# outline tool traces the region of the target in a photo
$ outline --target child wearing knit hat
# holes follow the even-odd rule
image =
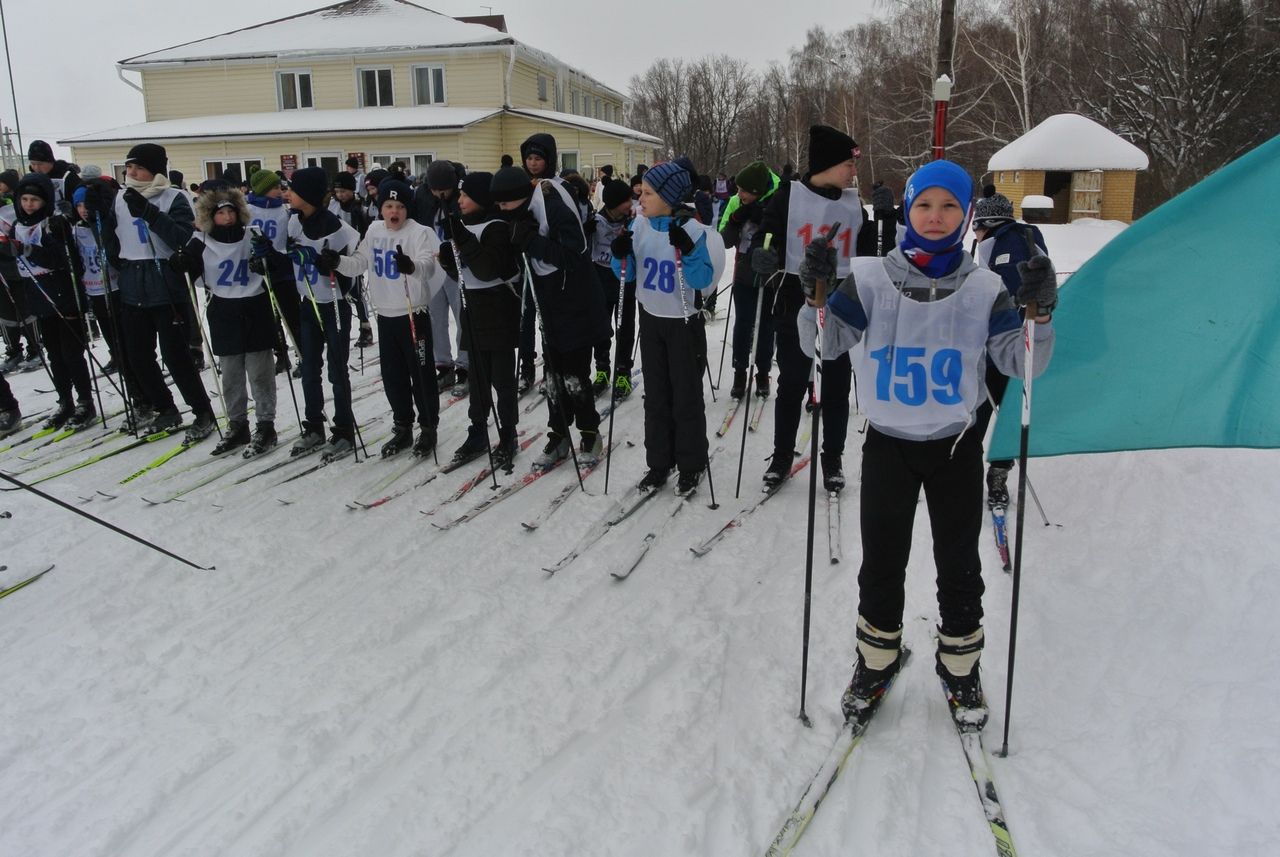
[[[641,215],[613,242],[614,272],[635,281],[640,320],[640,350],[646,390],[644,399],[646,460],[649,470],[640,482],[641,491],[654,492],[666,483],[673,468],[678,470],[676,493],[684,498],[694,493],[709,462],[702,380],[706,362],[705,320],[696,307],[693,291],[716,287],[724,264],[723,244],[712,228],[692,220],[683,205],[693,184],[689,172],[671,161],[652,166],[644,175],[640,194]]]
[[[858,578],[857,661],[841,705],[847,718],[857,719],[873,705],[901,664],[903,591],[920,491],[925,491],[933,541],[940,617],[936,664],[958,725],[980,730],[988,714],[977,667],[983,645],[981,560],[977,551],[982,524],[982,433],[974,417],[985,396],[982,368],[988,359],[1009,376],[1024,375],[1023,327],[1013,300],[998,274],[978,267],[961,245],[970,215],[973,184],[961,167],[940,159],[920,168],[907,182],[903,205],[908,219],[905,237],[887,257],[858,258],[827,299],[823,354],[853,353],[868,424],[862,457],[861,506],[862,563]],[[1055,337],[1049,316],[1056,299],[1056,283],[1049,260],[1039,254],[1023,266],[1018,302],[1039,306],[1034,332],[1037,375],[1048,365]],[[822,237],[808,246],[798,277],[811,298],[816,281],[836,282],[837,268],[831,242]],[[813,343],[817,326],[812,305],[800,312],[801,343]]]
[[[354,227],[363,239],[371,221],[362,202],[356,196],[356,177],[351,171],[344,171],[337,174],[333,180],[331,197],[328,204],[328,209],[346,223]],[[370,319],[366,302],[362,276],[355,285],[351,298],[358,316],[360,332],[355,344],[356,349],[371,347],[374,341]]]
[[[862,205],[854,185],[860,149],[852,137],[835,128],[817,124],[809,129],[808,169],[798,181],[782,181],[764,212],[761,227],[751,239],[751,263],[762,284],[779,290],[765,298],[774,307],[779,375],[775,405],[774,449],[762,481],[767,491],[777,487],[790,473],[802,408],[812,371],[812,360],[803,352],[795,321],[804,300],[797,275],[806,245],[838,221],[841,226],[836,241],[839,274],[847,273],[863,218]],[[842,461],[849,416],[848,398],[851,382],[851,363],[846,355],[824,359],[822,381],[824,405],[821,409],[823,487],[830,493],[841,491],[844,485]],[[770,248],[764,248],[764,237],[772,235]]]
[[[628,282],[622,292],[623,306],[619,315],[619,279],[612,269],[611,244],[625,228],[632,215],[632,199],[629,185],[620,181],[605,180],[601,196],[602,207],[590,216],[584,227],[592,246],[591,253],[594,271],[602,292],[609,315],[616,325],[616,376],[613,381],[613,399],[625,400],[632,392],[631,373],[636,320],[635,315],[636,301],[634,280]],[[611,352],[615,346],[611,336],[595,345],[596,373],[593,382],[593,392],[598,396],[609,388],[611,373]]]
[[[351,288],[351,280],[335,268],[331,257],[321,256],[325,249],[348,255],[359,243],[359,233],[323,206],[329,180],[322,167],[310,167],[293,171],[284,201],[298,213],[288,223],[289,253],[293,266],[293,277],[301,304],[299,316],[302,383],[305,410],[303,432],[291,451],[294,456],[318,451],[325,443],[324,391],[321,379],[321,367],[328,362],[328,378],[334,403],[334,417],[329,441],[320,454],[327,462],[354,452],[356,439],[348,366],[352,306],[344,298]]]

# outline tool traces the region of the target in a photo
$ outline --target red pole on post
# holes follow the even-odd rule
[[[946,140],[946,127],[947,111],[951,95],[952,83],[951,79],[945,73],[935,81],[933,89],[934,105],[934,131],[932,152],[934,161],[945,158]]]

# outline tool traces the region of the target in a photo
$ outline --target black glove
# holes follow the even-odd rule
[[[133,217],[142,219],[149,224],[153,223],[155,217],[160,211],[140,193],[131,187],[124,191],[124,200],[128,210]]]
[[[751,267],[753,272],[765,278],[771,278],[781,267],[779,257],[776,251],[772,248],[758,247],[751,253]]]
[[[539,234],[539,226],[535,218],[530,214],[530,216],[513,221],[511,225],[511,243],[522,251],[526,251],[533,238]]]
[[[1029,260],[1017,263],[1017,269],[1023,282],[1017,294],[1018,303],[1022,306],[1035,302],[1038,315],[1050,315],[1056,305],[1057,295],[1056,272],[1052,263],[1047,256],[1038,253]]]
[[[248,262],[248,267],[251,272],[261,276],[265,276],[268,269],[267,260],[265,256],[255,256],[251,255]]]
[[[673,220],[668,231],[668,238],[670,245],[683,255],[686,255],[693,252],[695,245],[694,241],[683,227],[682,223]]]
[[[594,235],[598,226],[596,217],[592,216],[587,219],[583,226],[584,234],[589,237]]]
[[[179,275],[190,274],[194,277],[203,272],[202,257],[189,253],[185,246],[175,251],[168,259],[170,269]]]
[[[260,232],[251,233],[251,258],[257,259],[261,259],[268,256],[273,247],[272,241]]]
[[[58,213],[53,213],[47,219],[47,224],[46,228],[51,235],[61,241],[65,242],[69,240],[72,234],[72,230],[71,223],[65,215]]]
[[[114,202],[115,190],[105,181],[98,179],[88,183],[85,196],[84,203],[88,211],[105,215],[111,211]]]
[[[836,251],[826,236],[815,239],[808,244],[800,267],[799,276],[805,297],[809,299],[814,298],[817,281],[826,281],[829,285],[836,275]]]
[[[611,243],[610,248],[613,257],[624,260],[628,258],[633,253],[632,234],[630,230],[623,229],[619,234]]]
[[[320,273],[329,274],[336,272],[342,256],[337,252],[325,246],[319,253],[316,262],[316,268]]]
[[[445,244],[452,242],[457,243],[460,247],[471,242],[475,241],[475,236],[467,229],[460,216],[453,214],[445,222]]]
[[[410,257],[403,253],[401,246],[397,244],[394,254],[395,263],[400,272],[407,275],[412,275],[416,269],[416,265]]]
[[[457,261],[454,255],[452,243],[445,243],[441,245],[438,257],[438,262],[450,279],[457,280],[458,278]]]
[[[749,204],[741,205],[733,211],[729,218],[730,222],[741,225],[750,222],[759,222],[761,212],[758,202]]]

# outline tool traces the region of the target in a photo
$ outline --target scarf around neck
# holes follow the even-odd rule
[[[126,177],[126,187],[135,190],[148,199],[152,199],[172,187],[166,175],[156,174],[151,181],[143,181]]]

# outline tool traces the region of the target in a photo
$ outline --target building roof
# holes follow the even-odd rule
[[[555,111],[518,109],[414,106],[408,107],[296,110],[216,115],[146,122],[60,139],[59,144],[68,146],[147,141],[170,142],[291,136],[350,136],[354,134],[411,133],[454,133],[503,113],[604,134],[643,144],[661,144],[660,139],[633,129],[600,120]]]
[[[296,59],[310,56],[399,51],[434,48],[512,44],[514,40],[505,33],[483,24],[463,22],[403,0],[347,0],[336,4],[121,60],[118,65],[127,69],[160,64],[236,59]]]
[[[140,71],[150,67],[205,62],[269,60],[277,62],[293,62],[322,57],[362,55],[457,48],[516,46],[543,60],[566,68],[622,99],[623,94],[584,73],[509,36],[504,15],[476,16],[464,19],[450,17],[405,0],[345,0],[340,3],[120,60],[117,64],[122,69]]]
[[[1140,149],[1093,120],[1080,114],[1066,113],[1049,117],[1028,132],[995,153],[989,160],[988,170],[1043,170],[1066,171],[1097,170],[1146,170],[1150,160]]]

